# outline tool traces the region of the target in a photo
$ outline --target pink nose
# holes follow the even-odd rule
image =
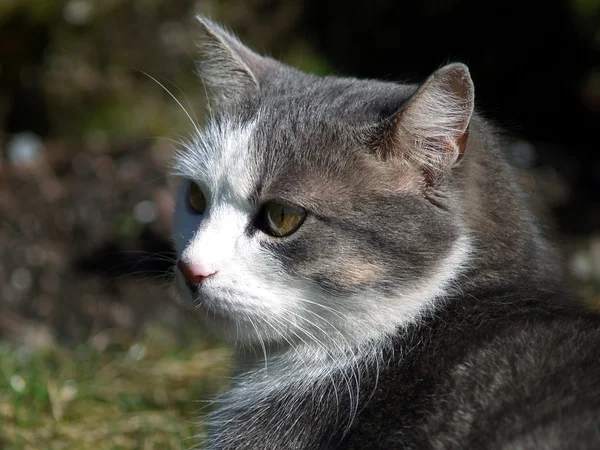
[[[180,260],[177,262],[177,266],[186,280],[189,285],[194,286],[198,286],[207,278],[215,274],[217,271],[211,271],[199,265],[187,264]]]

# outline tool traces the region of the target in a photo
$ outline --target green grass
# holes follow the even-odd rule
[[[120,343],[111,342],[111,336],[97,336],[88,343],[73,349],[58,348],[37,352],[31,352],[0,344],[0,448],[8,449],[187,449],[198,443],[199,421],[204,403],[199,401],[218,390],[226,377],[228,354],[227,349],[203,344],[193,344],[182,347],[153,333],[138,342]]]

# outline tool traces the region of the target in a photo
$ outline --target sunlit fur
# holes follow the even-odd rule
[[[348,448],[375,448],[424,447],[453,439],[451,435],[423,433],[448,415],[440,405],[454,387],[436,396],[429,390],[460,374],[452,365],[455,357],[463,365],[464,354],[481,355],[478,340],[498,335],[510,301],[530,302],[530,291],[557,290],[557,273],[548,248],[526,208],[491,127],[474,114],[474,88],[467,67],[457,63],[438,70],[420,86],[348,78],[311,76],[254,53],[206,18],[200,21],[206,43],[203,78],[217,101],[205,126],[184,142],[174,161],[174,172],[182,178],[174,220],[174,239],[178,258],[189,265],[199,264],[215,273],[193,292],[177,272],[181,297],[193,304],[209,329],[234,344],[242,365],[228,390],[215,401],[214,411],[207,417],[207,449],[328,449],[345,442]],[[298,230],[285,237],[272,237],[255,226],[262,205],[274,201],[306,209],[307,217]],[[188,182],[198,183],[207,199],[207,208],[202,216],[188,209],[185,198]],[[394,431],[377,429],[396,416],[406,419],[406,413],[420,423],[391,422]],[[503,341],[496,348],[499,359],[511,357],[500,353],[515,342]],[[423,382],[446,366],[438,382]],[[362,422],[354,420],[366,407],[369,415]],[[464,407],[473,415],[477,401]],[[377,408],[392,412],[379,418]],[[386,439],[373,442],[370,432]],[[517,386],[522,373],[509,383]],[[261,355],[253,358],[250,347]]]

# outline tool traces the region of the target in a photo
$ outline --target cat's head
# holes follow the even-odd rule
[[[460,204],[451,188],[453,175],[465,151],[469,124],[473,111],[473,85],[467,68],[461,64],[448,65],[435,72],[420,87],[346,78],[311,76],[252,52],[231,35],[202,17],[204,59],[200,67],[203,80],[212,93],[210,120],[176,156],[175,170],[184,180],[178,193],[173,232],[179,264],[176,272],[181,295],[193,302],[214,330],[231,339],[317,345],[353,345],[365,339],[375,339],[415,320],[448,290],[467,261],[470,245],[460,221]]]

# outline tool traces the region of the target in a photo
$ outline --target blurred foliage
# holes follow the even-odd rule
[[[190,1],[137,1],[117,0],[98,2],[80,0],[62,1],[50,2],[40,1],[14,2],[2,5],[0,16],[5,18],[5,28],[16,30],[11,35],[14,39],[26,41],[29,33],[41,33],[48,38],[40,52],[32,52],[24,61],[22,56],[9,52],[3,70],[8,89],[18,89],[18,83],[39,89],[47,104],[47,113],[51,121],[51,135],[68,137],[106,134],[108,139],[145,135],[166,135],[172,130],[184,130],[183,116],[177,105],[147,73],[168,85],[168,80],[177,80],[178,87],[200,101],[202,87],[194,75],[194,50],[193,27],[188,24],[191,19]],[[201,102],[197,101],[193,108],[200,109]]]
[[[589,20],[590,22],[600,14],[600,0],[571,0],[571,4],[578,15],[585,19]],[[597,22],[595,26],[598,26]]]
[[[23,85],[37,89],[47,105],[51,136],[69,138],[101,135],[110,140],[144,136],[162,136],[185,132],[190,129],[187,117],[165,89],[171,91],[191,113],[192,117],[202,117],[204,102],[204,88],[195,73],[197,36],[194,16],[198,13],[219,17],[237,17],[244,17],[246,24],[256,5],[247,6],[241,1],[220,2],[181,0],[109,0],[98,2],[87,0],[57,0],[50,2],[43,0],[9,0],[0,5],[0,38],[4,28],[7,39],[17,41],[22,45],[4,45],[3,70],[0,74],[0,91],[15,91]],[[295,63],[306,69],[321,73],[331,70],[326,62],[315,54],[306,42],[288,38],[280,42],[275,29],[267,37],[256,34],[248,40],[265,50],[273,50],[279,58]],[[295,16],[299,16],[301,9],[287,8],[288,21],[293,25]],[[278,34],[290,33],[286,28]],[[25,55],[22,46],[28,46]],[[28,128],[25,122],[20,128]],[[291,1],[281,3],[294,5]],[[37,39],[32,44],[28,39]]]
[[[35,21],[42,21],[46,20],[48,16],[63,7],[68,2],[65,0],[54,0],[50,2],[42,0],[4,0],[0,5],[0,17],[5,17],[18,12],[23,13],[29,18]]]

